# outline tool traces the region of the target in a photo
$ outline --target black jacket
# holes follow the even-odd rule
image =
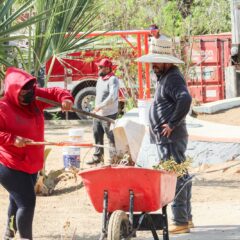
[[[149,116],[150,126],[150,131],[151,143],[156,143],[156,144],[172,142],[176,141],[179,139],[187,137],[188,135],[186,127],[185,118],[190,108],[192,99],[189,93],[184,79],[178,68],[179,67],[174,66],[169,69],[158,79],[154,100],[150,108]],[[161,136],[162,127],[161,126],[167,123],[173,130],[169,138]]]

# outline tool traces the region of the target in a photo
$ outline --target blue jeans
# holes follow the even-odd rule
[[[177,179],[177,183],[176,187],[175,198],[172,205],[173,219],[174,223],[177,225],[182,225],[187,224],[189,220],[190,221],[192,220],[191,207],[191,202],[192,182],[188,181],[189,177],[188,173],[186,175]],[[186,160],[185,153],[186,149],[188,140],[186,139],[182,139],[172,143],[157,144],[158,155],[161,162],[162,161],[166,161],[172,158],[178,163],[180,164],[182,162]]]
[[[36,198],[34,187],[37,178],[37,174],[30,174],[15,170],[11,169],[0,164],[0,184],[9,192],[10,196],[10,202],[8,210],[8,219],[6,232],[4,238],[6,240],[14,237],[18,229],[20,237],[32,240],[32,225],[34,213]]]

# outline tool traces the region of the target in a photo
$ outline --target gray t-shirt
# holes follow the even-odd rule
[[[100,107],[100,110],[96,113],[99,115],[103,116],[107,116],[112,115],[118,112],[118,97],[119,85],[119,81],[117,77],[112,75],[109,79],[103,80],[101,76],[97,81],[96,90],[96,98],[95,103],[96,107]]]

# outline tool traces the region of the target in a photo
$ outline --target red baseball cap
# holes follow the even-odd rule
[[[109,67],[112,68],[113,64],[112,65],[112,61],[107,58],[103,58],[99,63],[96,63],[97,66]]]
[[[152,30],[158,30],[159,29],[157,25],[155,24],[151,24],[153,25],[150,25],[149,29]]]

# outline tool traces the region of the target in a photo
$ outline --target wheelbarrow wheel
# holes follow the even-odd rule
[[[123,211],[119,210],[115,210],[111,215],[108,226],[108,235],[107,240],[122,240],[129,239],[127,240],[131,239],[126,237],[129,235],[129,222],[127,214]]]

